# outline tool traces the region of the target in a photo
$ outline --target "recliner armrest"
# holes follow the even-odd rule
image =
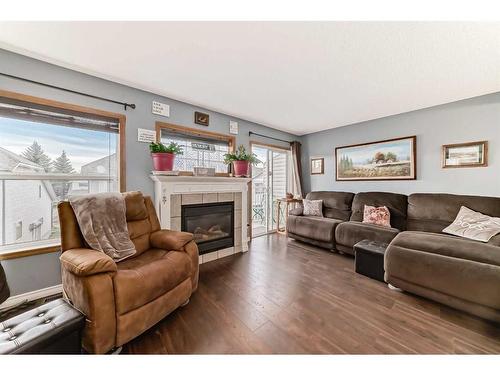
[[[113,273],[117,271],[116,263],[112,259],[112,258],[101,252],[96,250],[84,248],[77,248],[64,251],[60,257],[61,265],[68,271],[77,276],[87,276],[102,273],[112,272]]]
[[[295,208],[289,211],[289,215],[298,216],[302,216],[303,214],[303,207],[299,207]]]
[[[186,232],[175,231],[164,229],[151,233],[150,238],[150,242],[152,247],[167,250],[173,250],[178,251],[183,250],[184,246],[188,243],[193,240],[194,237],[193,234]]]

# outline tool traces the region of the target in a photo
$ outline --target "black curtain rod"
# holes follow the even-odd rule
[[[52,85],[41,82],[28,79],[21,77],[8,74],[0,72],[0,75],[10,78],[20,80],[31,83],[51,88],[56,89],[67,92],[84,96],[112,103],[117,104],[124,106],[124,109],[127,110],[127,107],[134,109],[136,108],[136,105],[118,101],[102,97],[81,92]]]
[[[250,131],[249,132],[249,136],[251,136],[253,135],[266,138],[287,143],[291,143],[294,141],[289,141],[273,137],[257,133]]]

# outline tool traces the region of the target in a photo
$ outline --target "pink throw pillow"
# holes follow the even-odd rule
[[[382,226],[391,228],[390,221],[390,212],[386,206],[378,207],[371,206],[365,205],[363,219],[363,223],[368,223]]]

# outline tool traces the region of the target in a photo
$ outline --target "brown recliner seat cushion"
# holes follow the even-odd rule
[[[143,306],[176,287],[190,277],[191,273],[193,272],[190,258],[185,252],[177,251],[169,251],[158,249],[151,249],[136,257],[127,259],[121,262],[117,263],[118,270],[114,278],[114,285],[116,309],[117,314],[122,315],[136,308]]]
[[[362,193],[357,193],[353,200],[352,207],[352,213],[350,217],[350,221],[362,222],[363,220],[364,209],[365,205],[374,206],[376,207],[385,206],[390,210],[390,217],[391,227],[399,229],[401,231],[406,230],[407,204],[407,195],[385,192],[360,192]]]
[[[307,238],[323,242],[334,243],[334,239],[335,227],[343,221],[339,220],[321,217],[305,216],[296,216],[290,215],[287,220],[287,228],[288,232]]]
[[[400,280],[467,301],[500,310],[500,248],[496,246],[449,235],[423,232],[407,231],[399,234],[390,244],[385,255],[385,269],[387,281],[391,283],[391,279]]]
[[[352,248],[356,243],[365,239],[383,243],[388,243],[401,232],[395,228],[390,228],[372,224],[362,223],[354,221],[340,223],[336,228],[335,233],[335,238],[336,244],[343,246],[339,250],[347,251],[353,253]]]

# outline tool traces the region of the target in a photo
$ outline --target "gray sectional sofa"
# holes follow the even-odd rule
[[[379,192],[368,192],[355,194],[347,192],[312,192],[307,195],[307,199],[323,199],[323,212],[324,218],[303,216],[301,207],[291,211],[287,223],[288,237],[331,250],[354,255],[353,245],[364,239],[389,243],[385,256],[385,278],[388,283],[403,290],[434,300],[492,321],[500,322],[500,235],[494,236],[487,244],[442,233],[443,229],[454,221],[461,205],[490,216],[500,217],[500,198],[444,194],[419,193],[408,195]],[[391,228],[362,223],[364,205],[379,206],[387,206],[391,214]]]

